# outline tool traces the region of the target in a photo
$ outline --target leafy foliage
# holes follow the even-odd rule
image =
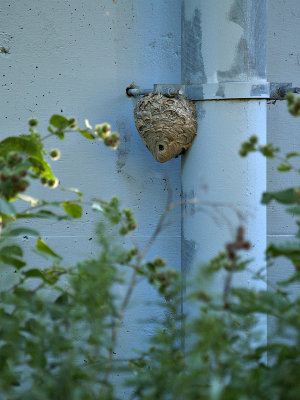
[[[78,196],[74,200],[46,201],[33,198],[26,193],[32,179],[38,178],[44,185],[55,189],[58,181],[45,157],[54,162],[60,155],[58,148],[47,152],[44,147],[44,139],[53,135],[63,140],[69,130],[76,131],[88,140],[102,140],[114,150],[120,140],[107,123],[91,126],[87,120],[84,129],[78,127],[75,119],[55,115],[50,118],[49,134],[43,138],[36,130],[38,120],[30,119],[30,134],[6,139],[0,143],[1,180],[0,207],[1,216],[0,257],[1,269],[8,269],[13,277],[9,285],[0,288],[0,400],[13,399],[99,399],[113,400],[119,398],[114,382],[115,375],[126,371],[126,383],[132,390],[131,399],[188,400],[298,400],[300,396],[300,296],[290,296],[291,286],[300,281],[300,259],[299,232],[294,241],[279,245],[271,244],[266,250],[268,266],[283,257],[293,263],[294,273],[269,291],[234,286],[232,281],[251,268],[252,260],[245,259],[242,252],[250,247],[243,226],[238,227],[236,236],[232,242],[206,265],[199,267],[198,276],[185,296],[181,280],[175,270],[169,269],[160,257],[150,261],[144,259],[148,249],[163,225],[165,213],[171,208],[169,203],[151,239],[144,249],[125,247],[126,236],[137,227],[131,209],[121,209],[119,200],[115,197],[108,201],[94,199],[90,204],[101,220],[97,228],[99,251],[97,256],[67,267],[62,256],[49,246],[37,232],[20,226],[20,221],[32,218],[72,219],[81,218],[83,194],[74,188],[64,188],[65,192]],[[118,340],[119,330],[134,289],[141,280],[145,280],[156,289],[160,297],[162,316],[155,324],[155,332],[146,351],[129,360],[119,363],[114,353]],[[291,161],[300,156],[295,152],[280,156],[279,149],[270,144],[263,145],[253,136],[241,146],[241,157],[253,152],[280,160],[278,172],[299,171]],[[299,187],[263,193],[261,202],[266,205],[273,201],[289,206],[287,212],[300,215]],[[26,264],[22,247],[17,238],[21,234],[36,235],[36,252],[51,261],[51,266],[38,269]],[[31,206],[22,211],[16,210],[12,203],[18,198]],[[272,331],[266,341],[265,325],[266,318],[273,319]],[[300,100],[288,97],[288,104],[296,116],[295,106]],[[211,290],[215,278],[223,285],[218,292]],[[262,269],[252,276],[256,280],[266,280]],[[183,295],[185,299],[184,314],[181,309]]]

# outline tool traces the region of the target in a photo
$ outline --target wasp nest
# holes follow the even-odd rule
[[[174,157],[184,153],[190,146],[197,132],[197,117],[195,104],[184,97],[180,95],[175,98],[169,98],[160,94],[150,94],[139,99],[134,110],[135,125],[144,143],[153,156],[157,161],[162,163],[167,161]]]

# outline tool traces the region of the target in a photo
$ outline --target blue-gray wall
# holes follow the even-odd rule
[[[62,159],[55,164],[54,169],[61,181],[61,186],[76,187],[83,191],[87,199],[96,197],[107,200],[114,195],[120,197],[123,206],[132,208],[139,224],[134,236],[141,247],[149,239],[167,200],[167,179],[172,187],[174,201],[180,201],[180,159],[175,159],[165,164],[157,164],[143,144],[134,125],[133,110],[136,101],[125,97],[125,88],[133,81],[143,87],[150,87],[155,83],[180,83],[180,52],[181,2],[176,0],[69,0],[2,0],[0,4],[0,48],[4,47],[9,54],[0,53],[1,94],[0,99],[0,134],[2,139],[6,136],[25,132],[28,118],[35,116],[40,119],[42,129],[46,130],[48,118],[52,113],[61,113],[67,116],[76,116],[81,125],[87,117],[91,124],[107,121],[121,134],[121,145],[115,152],[100,143],[89,142],[79,135],[74,135],[64,142],[49,140],[49,147],[58,146],[62,149]],[[67,224],[47,223],[42,225],[41,233],[53,247],[71,263],[92,254],[96,249],[93,229],[98,216],[88,208],[82,221]],[[146,317],[156,316],[157,308],[145,305],[145,301],[154,300],[154,293],[145,283],[138,287],[123,331],[119,355],[125,357],[131,347],[138,347],[142,337],[148,336],[153,328],[148,323],[140,324],[139,320]],[[164,257],[172,267],[180,269],[180,207],[174,212],[178,217],[177,221],[165,229],[150,251],[149,258],[156,256]],[[54,193],[37,185],[33,189],[33,194],[39,197],[63,197],[66,193]],[[30,255],[30,262],[39,268],[40,262],[35,255]],[[21,239],[28,248],[34,246],[34,239]],[[7,282],[10,276],[2,273],[1,280]]]

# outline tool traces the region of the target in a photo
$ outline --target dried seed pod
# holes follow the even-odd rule
[[[197,117],[195,104],[181,95],[173,98],[169,98],[160,94],[150,94],[139,99],[135,107],[134,112],[135,125],[144,143],[155,159],[162,163],[167,161],[174,157],[184,153],[190,146],[197,132]]]

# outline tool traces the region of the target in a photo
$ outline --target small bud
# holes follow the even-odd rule
[[[59,184],[59,180],[56,178],[54,179],[49,179],[48,182],[48,186],[52,189],[56,188]]]
[[[69,123],[69,127],[72,128],[76,127],[77,123],[75,118],[73,116],[71,119],[70,117],[68,121]]]
[[[1,179],[2,181],[6,181],[7,179],[7,175],[4,173],[1,174]]]
[[[17,183],[19,180],[19,176],[17,175],[13,175],[12,177],[12,181],[15,183]]]
[[[119,231],[120,235],[124,235],[123,236],[127,234],[128,232],[128,230],[123,226],[122,226]]]
[[[129,223],[128,225],[128,229],[131,230],[135,230],[136,228],[136,224],[134,223]]]
[[[50,158],[55,161],[59,159],[61,154],[59,149],[52,149],[49,154]]]
[[[41,177],[40,180],[41,184],[44,186],[48,186],[48,179],[45,177]]]
[[[29,126],[32,127],[37,126],[38,124],[38,119],[36,118],[30,118],[28,122]]]
[[[24,181],[26,182],[22,182],[19,186],[19,191],[23,192],[24,191],[25,191],[28,185],[28,182]]]
[[[102,123],[104,124],[99,124],[95,125],[95,132],[99,139],[103,140],[104,139],[110,135],[111,127],[108,123]]]
[[[258,140],[257,137],[258,136],[252,135],[249,140],[251,144],[256,144]]]
[[[107,133],[111,131],[111,127],[110,124],[106,123],[103,123],[102,126],[102,131],[105,133]]]
[[[154,261],[155,265],[160,267],[161,266],[165,266],[166,264],[164,260],[160,258],[156,258]]]
[[[27,171],[26,170],[22,170],[20,173],[20,177],[25,177],[27,175]]]

